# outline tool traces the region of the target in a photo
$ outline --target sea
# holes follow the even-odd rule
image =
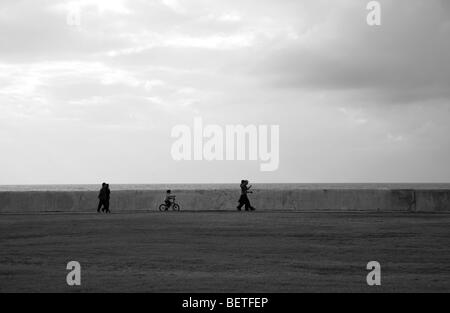
[[[450,190],[450,183],[253,183],[253,188],[264,190],[290,190],[307,189],[312,190],[329,189],[372,189],[385,190],[394,189],[437,190]],[[164,190],[168,189],[177,190],[196,190],[239,189],[239,184],[110,184],[110,190]],[[96,191],[101,187],[100,184],[50,184],[46,185],[0,185],[0,192],[15,191],[19,191],[23,192],[30,191]]]

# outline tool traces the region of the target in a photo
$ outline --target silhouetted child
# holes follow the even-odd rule
[[[171,193],[171,190],[167,190],[166,192],[165,201],[166,209],[169,209],[171,206],[176,197],[176,196]]]

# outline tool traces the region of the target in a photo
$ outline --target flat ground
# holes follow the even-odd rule
[[[0,292],[236,292],[410,292],[450,292],[450,215],[438,214],[348,213],[242,212],[154,212],[104,215],[80,214],[0,215]],[[66,283],[66,264],[71,260],[80,261],[82,269],[82,287],[68,287]],[[366,264],[373,260],[380,262],[382,269],[382,287],[368,287],[366,283]]]

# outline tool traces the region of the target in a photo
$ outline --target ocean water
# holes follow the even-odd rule
[[[312,183],[301,183],[263,184],[253,183],[253,189],[287,190],[306,189],[314,190],[321,189],[431,189],[450,190],[450,183]],[[177,190],[203,190],[226,189],[239,189],[239,184],[110,184],[110,190],[164,190],[168,189]],[[100,184],[61,184],[59,185],[0,185],[0,192],[11,191],[95,191],[100,189]]]

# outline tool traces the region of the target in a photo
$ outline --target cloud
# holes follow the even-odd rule
[[[153,178],[157,182],[173,175],[185,181],[208,179],[210,170],[183,164],[173,165],[165,152],[170,151],[170,127],[179,123],[190,124],[195,116],[202,116],[206,123],[231,124],[280,124],[282,160],[279,173],[269,178],[249,169],[249,176],[268,181],[329,181],[347,178],[355,180],[411,179],[411,170],[428,167],[427,155],[432,151],[437,161],[433,163],[428,180],[450,179],[450,173],[437,170],[446,167],[450,150],[448,142],[450,86],[450,6],[447,0],[382,0],[382,27],[372,28],[366,24],[366,2],[342,0],[287,0],[282,2],[265,0],[121,0],[65,1],[3,0],[0,5],[0,141],[8,152],[3,156],[12,165],[22,153],[15,142],[36,147],[36,161],[28,166],[42,177],[46,177],[39,166],[60,153],[61,147],[70,152],[65,162],[78,164],[78,158],[93,161],[86,151],[101,149],[103,158],[117,161],[128,160],[140,181],[147,180],[133,164],[148,166],[150,156],[155,167],[168,170]],[[230,179],[241,174],[239,168],[218,163],[215,171],[219,177]],[[2,167],[3,182],[20,181],[24,177]],[[73,173],[81,181],[93,180],[81,166]],[[113,176],[126,179],[128,172],[114,166]],[[59,164],[59,173],[65,164]],[[65,146],[69,140],[73,146]]]
[[[442,13],[441,1],[383,1],[383,25],[377,28],[368,28],[358,11],[362,8],[356,5],[344,7],[341,1],[337,1],[318,15],[312,25],[303,32],[299,31],[299,39],[277,49],[271,49],[259,62],[252,65],[251,74],[267,77],[268,84],[283,87],[309,89],[321,89],[359,91],[366,94],[368,98],[376,98],[391,103],[408,103],[425,99],[440,98],[449,99],[450,67],[447,57],[450,53],[450,30],[448,26],[448,16]]]
[[[179,0],[161,0],[161,3],[172,10],[178,13],[185,13],[186,11],[184,7]]]

